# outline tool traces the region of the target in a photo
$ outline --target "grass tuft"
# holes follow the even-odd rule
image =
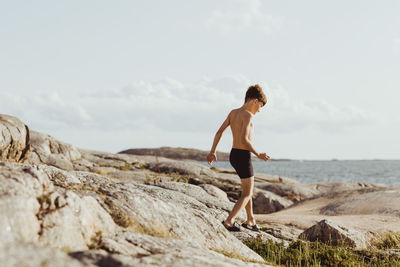
[[[245,241],[244,243],[253,250],[265,259],[268,263],[273,264],[289,266],[400,266],[400,259],[398,255],[390,254],[376,250],[359,250],[346,247],[332,246],[317,242],[311,242],[293,241],[286,249],[282,243],[275,243],[271,241],[262,242],[259,238],[251,241]]]
[[[400,249],[400,232],[396,232],[390,231],[380,236],[373,244],[373,246],[379,249]]]

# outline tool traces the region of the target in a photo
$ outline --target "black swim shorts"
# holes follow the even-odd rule
[[[232,148],[231,152],[230,153],[230,162],[233,167],[236,171],[240,178],[249,178],[253,176],[254,176],[253,168],[251,160],[251,152],[247,150]]]

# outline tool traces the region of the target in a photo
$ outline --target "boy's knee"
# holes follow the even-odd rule
[[[242,194],[242,198],[247,199],[251,199],[252,197],[252,193],[244,193],[246,194]]]

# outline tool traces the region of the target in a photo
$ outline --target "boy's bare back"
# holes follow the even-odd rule
[[[248,149],[246,144],[245,139],[249,140],[251,142],[253,138],[254,127],[252,121],[252,114],[248,111],[242,108],[238,108],[231,111],[228,116],[232,133],[233,139],[233,143],[232,147],[240,149]]]

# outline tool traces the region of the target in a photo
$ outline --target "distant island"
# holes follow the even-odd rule
[[[157,156],[174,159],[181,159],[179,160],[185,159],[199,161],[205,161],[209,151],[206,151],[192,148],[170,147],[162,147],[158,148],[137,148],[129,149],[118,152],[118,154],[125,154],[142,155]],[[217,159],[220,161],[229,161],[229,153],[217,151]],[[289,159],[271,159],[271,161],[289,161]],[[260,161],[259,159],[253,156],[253,160]]]

